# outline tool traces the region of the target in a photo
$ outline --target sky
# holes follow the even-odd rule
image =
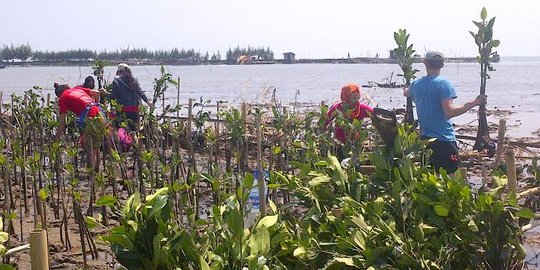
[[[433,49],[441,51],[448,57],[468,57],[477,55],[477,48],[468,31],[476,29],[471,20],[479,20],[482,7],[487,7],[488,18],[495,16],[494,37],[502,42],[497,50],[501,56],[539,56],[540,32],[540,0],[394,0],[177,0],[95,0],[91,1],[71,0],[0,0],[0,45],[29,43],[34,50],[60,50],[84,48],[100,51],[106,50],[111,51],[129,48],[146,48],[152,50],[177,48],[194,49],[204,53],[220,53],[224,56],[227,49],[237,47],[270,47],[276,58],[282,58],[283,52],[294,52],[297,58],[326,58],[357,57],[388,57],[388,51],[394,48],[393,32],[405,28],[410,34],[410,40],[419,55]]]

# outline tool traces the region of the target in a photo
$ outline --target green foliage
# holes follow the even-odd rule
[[[158,50],[154,51],[143,48],[138,48],[124,49],[112,51],[103,51],[99,52],[87,49],[75,49],[60,51],[35,51],[27,57],[31,56],[33,60],[42,61],[67,61],[80,60],[85,61],[94,59],[98,59],[112,61],[119,61],[131,59],[138,59],[144,61],[158,61],[162,63],[173,64],[196,64],[209,61],[217,61],[221,60],[221,55],[219,51],[211,56],[207,53],[203,55],[199,52],[192,49],[181,49],[175,48],[168,50]],[[6,50],[5,60],[17,58],[10,58],[18,47],[3,45]]]
[[[414,61],[414,55],[415,51],[413,48],[413,44],[408,44],[409,35],[406,31],[406,29],[400,29],[396,32],[394,32],[394,39],[398,47],[393,50],[398,60],[399,65],[403,72],[402,75],[405,81],[405,85],[408,87],[410,84],[411,80],[416,78],[416,73],[418,70],[413,68],[412,65]],[[414,120],[412,100],[410,97],[407,97],[406,110],[406,114],[405,119],[407,123],[412,124]]]
[[[418,70],[413,68],[412,65],[414,61],[414,55],[415,51],[413,48],[413,44],[408,44],[408,41],[410,34],[407,33],[406,29],[400,29],[396,32],[394,32],[394,39],[398,47],[393,50],[397,58],[399,65],[403,72],[402,76],[403,76],[406,85],[409,85],[411,80],[416,78],[416,73]]]
[[[19,45],[16,46],[12,44],[8,45],[3,45],[3,46],[0,52],[0,59],[9,60],[18,59],[24,61],[28,60],[32,55],[32,49],[28,43],[27,44],[23,44]]]
[[[459,176],[451,177],[443,172],[435,172],[427,163],[430,154],[425,148],[425,144],[409,126],[400,125],[393,147],[382,145],[360,160],[375,165],[374,175],[364,175],[358,171],[358,166],[343,167],[338,159],[331,155],[325,158],[315,154],[308,145],[325,143],[324,136],[309,137],[297,151],[302,151],[304,159],[295,158],[290,172],[271,172],[271,186],[285,188],[296,200],[292,203],[278,208],[270,202],[271,212],[248,227],[249,215],[244,211],[254,180],[253,174],[245,174],[239,186],[231,193],[224,189],[220,180],[209,174],[200,175],[219,195],[207,220],[193,220],[188,227],[179,228],[171,218],[172,214],[167,187],[147,197],[145,204],[137,194],[127,201],[119,227],[112,230],[110,237],[104,237],[112,246],[121,263],[130,269],[161,267],[167,269],[281,269],[509,269],[521,263],[525,255],[521,241],[521,229],[515,217],[532,218],[532,211],[518,207],[515,199],[505,199],[500,189],[474,192]],[[287,130],[287,120],[277,117],[278,130]],[[241,118],[239,114],[230,111],[230,124]],[[273,148],[276,155],[285,152],[295,155],[293,150]],[[293,205],[302,212],[296,213],[289,210]],[[165,255],[158,252],[156,247],[168,251]],[[352,146],[351,151],[359,151],[361,146]]]
[[[493,28],[495,21],[495,17],[487,20],[487,11],[485,7],[482,10],[480,15],[481,21],[473,21],[473,22],[477,28],[476,32],[470,30],[469,32],[474,39],[475,43],[477,46],[479,55],[477,59],[481,66],[481,85],[480,94],[485,94],[486,80],[490,78],[488,72],[490,65],[490,57],[497,53],[492,50],[500,45],[500,41],[496,39],[493,39]]]
[[[179,82],[173,79],[171,74],[170,73],[165,71],[165,67],[163,65],[160,70],[161,72],[161,77],[159,78],[155,78],[154,81],[153,103],[156,103],[159,98],[163,95],[165,94],[165,92],[168,88],[169,84],[176,86]]]
[[[147,196],[145,202],[142,201],[139,193],[136,193],[128,199],[123,209],[119,226],[112,229],[110,235],[102,236],[103,240],[110,244],[113,251],[117,259],[121,264],[129,269],[174,269],[181,266],[184,269],[196,269],[198,265],[198,255],[194,253],[195,249],[194,243],[189,241],[189,236],[183,231],[176,231],[176,228],[171,221],[171,206],[168,194],[169,188],[162,188],[151,195]],[[186,254],[182,253],[185,247],[190,253]]]
[[[488,20],[487,17],[487,11],[485,7],[481,11],[480,17],[481,21],[473,21],[473,22],[477,28],[477,32],[469,31],[471,35],[474,39],[477,46],[479,55],[477,59],[480,64],[480,95],[485,95],[487,81],[490,77],[488,71],[494,70],[490,63],[490,57],[494,56],[497,54],[492,50],[500,45],[500,41],[493,38],[493,28],[495,21],[495,17]],[[493,156],[495,153],[495,145],[489,141],[489,130],[486,113],[486,108],[484,104],[480,104],[478,118],[479,122],[479,127],[477,133],[477,137],[473,149],[480,151],[488,148],[488,155]]]
[[[8,233],[3,231],[3,220],[1,216],[0,219],[0,257],[1,259],[8,250],[4,245],[9,239],[9,235]],[[0,270],[14,270],[15,268],[10,265],[0,263]]]

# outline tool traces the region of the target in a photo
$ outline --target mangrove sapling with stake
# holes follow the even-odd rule
[[[21,171],[22,184],[21,182],[22,189],[21,190],[22,202],[24,202],[24,214],[29,212],[27,197],[27,187],[25,166],[26,162],[25,131],[25,122],[22,118],[23,103],[20,97],[18,97],[13,94],[12,97],[12,115],[14,118],[16,124],[19,128],[15,135],[18,141],[17,146],[17,151],[20,155],[18,156],[14,154],[14,159],[16,166],[13,168],[15,173],[18,166]],[[21,223],[22,224],[22,212],[21,213]],[[22,240],[22,233],[21,238]],[[21,226],[22,231],[22,225]]]
[[[261,217],[265,217],[267,213],[266,194],[265,172],[263,171],[262,150],[262,136],[263,138],[262,131],[263,130],[262,123],[263,111],[259,108],[255,108],[254,113],[256,126],[257,138],[257,166],[258,176],[257,183],[259,195],[259,202]]]
[[[477,59],[480,64],[480,95],[485,95],[487,81],[490,77],[488,73],[491,69],[490,58],[497,53],[492,51],[492,50],[500,45],[500,41],[493,38],[493,28],[495,20],[495,16],[487,21],[487,11],[484,6],[480,14],[481,21],[472,21],[478,29],[477,32],[469,31],[472,36],[473,37],[478,48],[479,55]],[[479,125],[476,140],[473,149],[480,151],[487,149],[488,150],[488,154],[491,158],[495,153],[495,144],[490,140],[489,133],[489,129],[487,121],[486,110],[485,104],[480,104],[478,112],[478,117]]]
[[[244,135],[246,131],[243,122],[243,118],[239,110],[235,108],[230,108],[227,110],[222,112],[222,116],[225,120],[225,126],[227,129],[225,141],[229,143],[229,146],[226,146],[226,164],[226,169],[228,173],[233,173],[235,176],[234,187],[236,188],[238,186],[240,169],[240,161],[239,161],[242,149]],[[231,161],[232,157],[237,157],[237,170],[233,170],[231,165]]]
[[[86,153],[89,158],[89,164],[88,168],[89,172],[91,188],[89,206],[87,212],[87,216],[92,216],[93,212],[93,205],[96,199],[96,174],[99,172],[100,168],[101,153],[100,149],[103,144],[105,136],[108,138],[110,133],[106,122],[107,121],[100,117],[95,117],[93,118],[87,118],[85,122],[84,134]]]
[[[412,65],[414,61],[414,55],[415,51],[413,48],[413,44],[408,45],[409,34],[407,34],[406,29],[400,29],[396,32],[394,32],[394,39],[398,47],[393,50],[397,58],[399,66],[402,70],[403,74],[402,75],[405,81],[405,87],[409,87],[411,80],[416,78],[415,73],[419,71],[413,68]],[[412,125],[414,121],[414,117],[412,99],[411,97],[407,97],[406,102],[406,110],[405,119],[406,123]]]
[[[6,231],[11,234],[15,233],[12,221],[14,212],[11,210],[16,206],[14,206],[12,194],[10,185],[11,181],[9,176],[10,166],[12,166],[8,161],[7,157],[4,153],[4,151],[0,151],[0,171],[4,184],[4,209],[5,213],[3,215],[7,218],[8,222],[7,223],[7,227]],[[0,149],[6,149],[6,141],[4,138],[0,138]]]
[[[57,205],[61,206],[62,212],[62,217],[59,229],[59,233],[61,242],[64,246],[66,251],[72,249],[71,242],[69,237],[68,228],[68,215],[66,207],[66,188],[65,183],[60,164],[62,164],[62,155],[64,152],[61,146],[60,142],[53,142],[51,145],[50,155],[49,157],[52,165],[51,168],[54,168],[54,179],[56,180],[57,192]]]
[[[93,240],[89,231],[86,224],[86,221],[82,213],[82,209],[81,205],[82,199],[82,194],[80,190],[79,185],[80,181],[75,175],[75,169],[73,164],[66,163],[65,167],[70,177],[70,190],[66,192],[71,195],[73,206],[73,211],[76,222],[78,226],[83,259],[83,264],[87,267],[87,259],[86,257],[87,247],[93,259],[97,258],[98,254]],[[73,148],[67,150],[68,156],[72,158],[78,154],[78,150]],[[64,225],[67,226],[67,223]]]
[[[43,223],[44,223],[44,219],[41,215],[42,211],[37,209],[41,208],[41,203],[38,198],[38,189],[36,181],[36,175],[38,172],[38,164],[40,157],[39,153],[36,152],[35,154],[27,159],[30,176],[32,180],[32,197],[33,209],[34,229],[42,228],[46,228]],[[41,222],[41,227],[38,226],[38,219],[40,216],[42,217]]]

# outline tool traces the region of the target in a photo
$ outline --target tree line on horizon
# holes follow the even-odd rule
[[[196,64],[216,62],[222,62],[222,56],[220,52],[210,54],[208,51],[203,54],[193,49],[180,49],[176,48],[168,50],[149,50],[145,48],[141,48],[125,49],[110,51],[105,50],[100,52],[82,48],[76,49],[53,51],[48,51],[34,50],[27,42],[26,44],[16,45],[12,44],[8,45],[3,45],[0,51],[0,60],[7,61],[12,61],[16,59],[25,62],[32,61],[51,62],[74,61],[91,61],[95,59],[114,61],[121,61],[132,60],[154,62],[158,62],[168,64]],[[266,48],[262,47],[258,48],[249,46],[246,48],[237,47],[233,49],[229,48],[226,53],[225,60],[226,64],[235,64],[238,58],[244,54],[257,60],[263,60],[267,61],[274,60],[274,52],[268,47]]]

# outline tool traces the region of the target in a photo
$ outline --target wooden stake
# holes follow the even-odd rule
[[[240,171],[241,170],[247,170],[248,168],[248,150],[247,137],[248,133],[247,128],[247,105],[244,101],[241,108],[242,110],[241,114],[242,118],[242,120],[243,136],[241,150],[239,166],[239,173]]]
[[[48,270],[49,268],[48,248],[47,239],[47,234],[46,230],[37,229],[39,230],[34,230],[30,231],[30,245],[31,267],[32,270]]]
[[[517,189],[517,178],[516,171],[515,154],[513,149],[508,149],[505,153],[505,161],[507,170],[508,182],[508,191],[511,193],[515,193]]]
[[[481,178],[482,183],[481,186],[484,187],[491,186],[491,182],[492,182],[490,178],[489,179],[488,168],[486,165],[483,165],[481,169],[482,180]]]
[[[261,217],[266,216],[266,184],[264,178],[264,172],[262,166],[262,144],[261,117],[259,114],[256,119],[257,137],[257,158],[258,162],[257,166],[258,174],[258,180],[259,202]]]
[[[192,158],[193,154],[193,147],[191,139],[192,124],[193,114],[192,116],[193,99],[190,98],[189,100],[188,107],[188,120],[186,128],[187,132],[186,137],[187,135],[187,140],[189,153],[190,159]],[[191,164],[192,160],[191,162],[190,160],[190,166]]]
[[[503,152],[504,154],[504,146],[506,127],[506,120],[504,119],[500,119],[499,124],[498,130],[497,147],[495,156],[495,160],[491,167],[494,169],[498,167],[502,160]]]
[[[468,179],[467,174],[467,168],[463,167],[461,167],[459,168],[461,175],[461,176],[465,183],[466,182],[467,182]]]
[[[177,122],[179,118],[180,108],[179,110],[180,98],[180,77],[178,77],[177,82],[178,82],[177,87],[177,98],[176,102],[177,108]]]
[[[46,102],[46,106],[49,107],[50,103],[50,98],[51,94],[49,93],[48,92]]]
[[[220,117],[220,101],[217,101],[216,104],[216,119],[219,120],[215,122],[215,128],[216,138],[215,149],[216,147],[215,154],[215,166],[218,167],[218,163],[220,152],[219,137],[220,139],[220,125],[219,121]]]

